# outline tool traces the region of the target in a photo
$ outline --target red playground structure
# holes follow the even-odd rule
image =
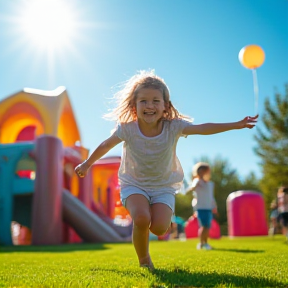
[[[198,237],[198,233],[199,227],[197,216],[195,215],[196,216],[191,216],[188,220],[185,225],[185,231],[186,237],[187,239],[192,238],[196,238]],[[209,231],[209,237],[211,238],[218,239],[221,237],[220,228],[219,224],[217,223],[215,219],[213,219],[211,225],[211,227]]]

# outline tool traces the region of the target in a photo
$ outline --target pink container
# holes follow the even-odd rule
[[[227,199],[227,208],[228,230],[228,236],[253,236],[268,235],[268,229],[266,219],[265,206],[262,194],[257,192],[249,191],[238,191],[230,194]]]

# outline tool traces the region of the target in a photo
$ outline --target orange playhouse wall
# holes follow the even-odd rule
[[[82,142],[73,110],[65,87],[59,87],[52,91],[48,91],[25,88],[24,90],[7,97],[0,102],[0,124],[1,128],[0,139],[0,144],[13,143],[20,140],[21,141],[33,140],[43,134],[55,136],[61,139],[64,147],[71,147],[78,141]],[[31,134],[26,140],[28,134],[26,132],[17,140],[17,136],[27,129],[27,127],[33,127],[35,134]]]
[[[128,214],[127,210],[122,206],[120,199],[120,188],[118,180],[118,171],[120,164],[120,158],[115,158],[115,162],[111,159],[110,163],[105,162],[105,158],[101,164],[101,160],[92,167],[92,177],[93,185],[92,198],[96,206],[99,210],[103,212],[112,219],[118,216],[121,216],[121,218],[125,218]],[[110,201],[108,200],[110,196]]]

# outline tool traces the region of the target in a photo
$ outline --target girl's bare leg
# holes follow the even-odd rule
[[[143,195],[139,194],[135,194],[128,197],[126,201],[126,206],[133,220],[133,231],[132,238],[133,242],[139,261],[140,265],[146,264],[149,266],[151,263],[149,252],[149,228],[151,220],[150,209],[150,205],[147,199]]]
[[[158,236],[164,235],[171,225],[171,219],[173,212],[170,207],[165,204],[161,203],[156,203],[151,206],[151,222],[150,231],[154,234]]]

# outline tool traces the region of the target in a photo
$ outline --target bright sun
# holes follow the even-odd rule
[[[70,2],[59,0],[30,0],[24,2],[25,4],[21,12],[20,20],[21,32],[34,44],[42,48],[50,50],[56,50],[70,45],[73,37],[75,36],[75,27],[76,23],[74,11],[72,9],[68,4]]]

